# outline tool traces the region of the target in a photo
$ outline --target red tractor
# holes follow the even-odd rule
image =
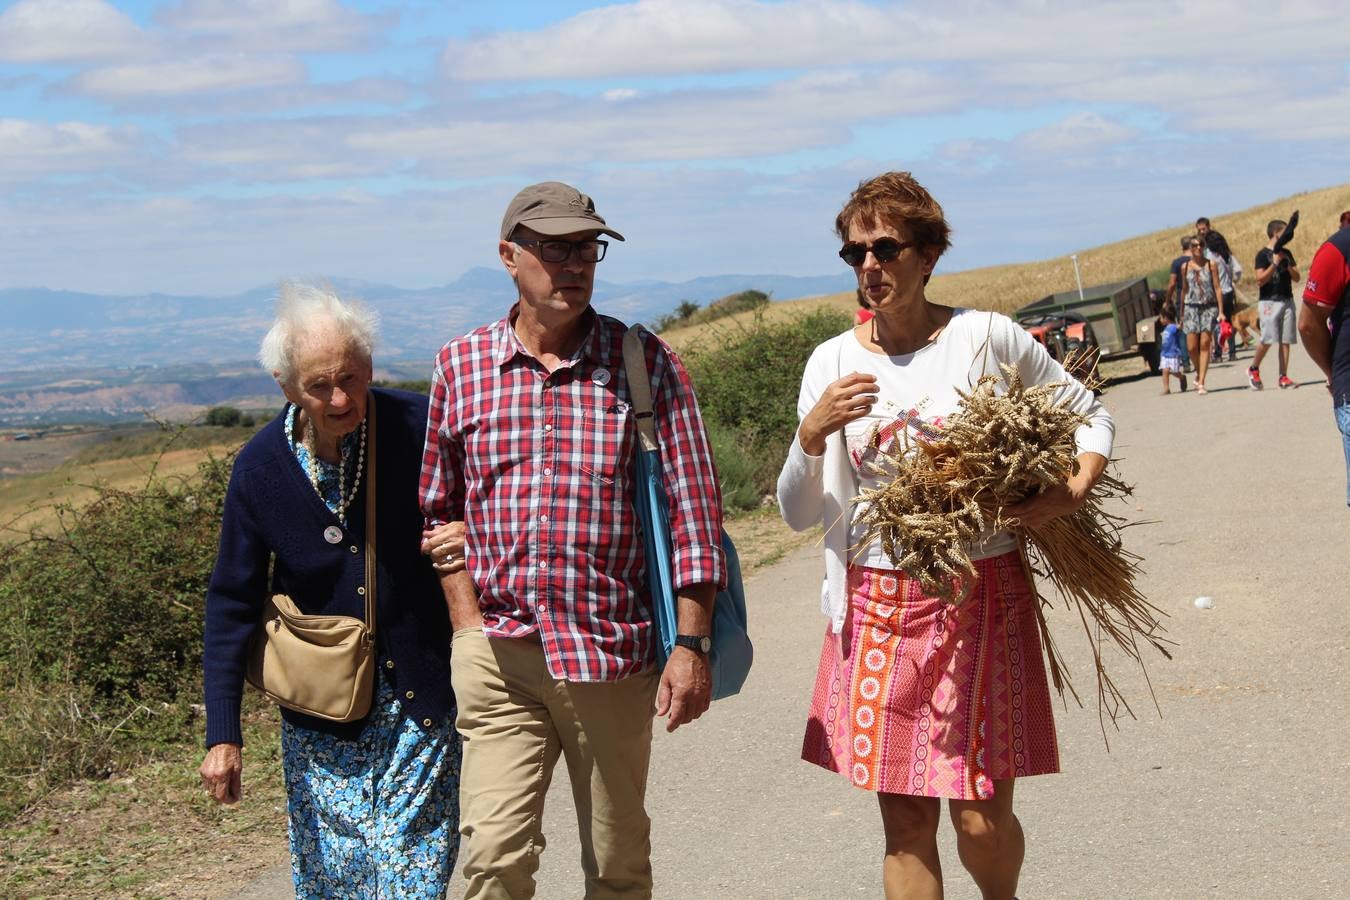
[[[1092,326],[1083,315],[1072,312],[1059,312],[1021,318],[1019,324],[1040,343],[1044,345],[1051,356],[1065,366],[1067,371],[1081,382],[1090,385],[1097,381],[1096,370],[1100,349]]]

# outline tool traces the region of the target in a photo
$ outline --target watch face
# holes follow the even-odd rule
[[[705,655],[710,653],[712,646],[711,636],[677,635],[675,642],[677,646],[681,646],[699,653]]]

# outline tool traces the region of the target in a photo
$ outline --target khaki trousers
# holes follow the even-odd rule
[[[577,813],[587,898],[647,898],[651,897],[650,824],[644,805],[652,736],[653,706],[659,679],[654,670],[617,682],[580,683],[555,680],[548,672],[541,645],[536,640],[487,638],[478,627],[458,631],[453,635],[451,669],[463,746],[460,826],[467,900],[534,897],[537,866],[545,845],[541,824],[546,794],[560,753],[566,759]],[[545,894],[551,897],[575,895],[562,885],[552,885]]]

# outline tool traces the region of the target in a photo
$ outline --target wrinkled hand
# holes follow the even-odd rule
[[[199,771],[204,786],[210,796],[219,803],[232,805],[240,800],[242,795],[242,754],[240,745],[225,743],[213,745],[208,751]]]
[[[465,568],[464,550],[465,544],[464,536],[465,528],[463,521],[455,521],[443,524],[434,529],[424,530],[421,546],[421,552],[430,558],[437,573],[443,575],[461,571]]]
[[[685,647],[675,647],[663,670],[658,691],[656,711],[658,716],[668,716],[666,732],[673,732],[681,725],[686,724],[700,717],[709,707],[711,700],[711,680],[709,662],[705,657]]]
[[[1032,529],[1045,524],[1055,518],[1074,513],[1085,501],[1088,493],[1087,489],[1076,490],[1072,485],[1072,481],[1046,490],[1020,503],[1004,508],[1004,515],[1015,518],[1021,527]]]
[[[854,372],[839,379],[827,387],[815,405],[803,419],[799,427],[798,436],[803,449],[810,455],[818,456],[824,453],[826,437],[840,429],[846,424],[867,414],[877,400],[878,388],[875,375]]]

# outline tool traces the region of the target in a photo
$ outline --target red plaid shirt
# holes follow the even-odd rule
[[[590,332],[575,356],[551,373],[524,348],[511,326],[515,308],[505,319],[448,342],[436,358],[421,476],[422,507],[429,524],[462,519],[466,522],[466,555],[488,635],[510,638],[539,634],[551,676],[572,681],[614,681],[643,670],[655,660],[655,634],[645,576],[642,538],[634,506],[637,439],[622,356],[623,323],[589,311]],[[675,587],[725,582],[725,563],[720,545],[721,498],[711,452],[688,375],[676,354],[656,336],[643,336],[670,510]]]

